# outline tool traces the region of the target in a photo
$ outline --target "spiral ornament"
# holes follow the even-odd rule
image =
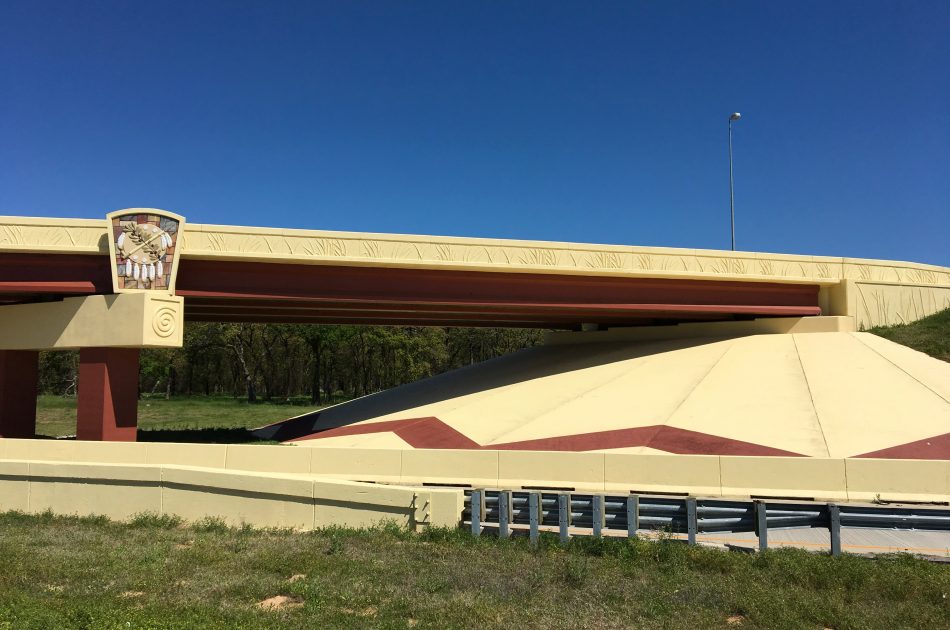
[[[160,307],[155,311],[152,321],[152,328],[156,335],[162,338],[166,338],[175,333],[177,326],[177,320],[175,308],[167,307]]]

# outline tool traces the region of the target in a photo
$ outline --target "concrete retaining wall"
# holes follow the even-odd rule
[[[330,526],[366,527],[389,521],[417,531],[430,525],[452,527],[460,522],[464,496],[461,489],[400,487],[314,477],[310,475],[281,474],[169,465],[22,460],[1,460],[0,465],[0,511],[15,510],[31,513],[50,511],[58,514],[103,515],[122,521],[142,513],[177,515],[188,521],[217,516],[232,525],[248,524],[260,527],[285,527],[306,530]]]
[[[401,450],[250,445],[147,443],[120,443],[0,439],[0,460],[73,463],[88,462],[134,465],[169,470],[217,470],[222,484],[231,475],[266,485],[268,480],[304,478],[313,484],[315,479],[421,486],[425,484],[466,485],[474,487],[559,488],[596,492],[672,493],[716,497],[781,497],[841,501],[866,501],[876,499],[895,501],[949,502],[950,498],[950,461],[920,460],[798,458],[471,450]],[[431,510],[451,516],[458,493],[453,490],[403,488],[399,491],[418,494],[448,492],[453,499],[433,498]],[[378,486],[335,486],[341,501],[351,493]],[[314,521],[316,527],[327,523]]]

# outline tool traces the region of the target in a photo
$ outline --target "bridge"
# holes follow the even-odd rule
[[[103,219],[0,217],[0,437],[33,437],[38,350],[80,349],[80,370],[77,433],[80,439],[135,440],[138,348],[180,346],[186,321],[538,327],[579,335],[636,328],[646,335],[687,336],[691,326],[755,326],[780,330],[847,332],[882,324],[909,322],[950,306],[950,268],[907,262],[702,250],[187,224],[183,217],[162,210],[134,208],[113,212]],[[343,425],[301,427],[298,421],[288,439]],[[380,419],[362,412],[340,423]],[[712,328],[705,336],[731,336],[727,328]]]

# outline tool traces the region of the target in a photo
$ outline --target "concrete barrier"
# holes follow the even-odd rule
[[[400,482],[404,484],[418,484],[431,483],[477,485],[482,486],[497,485],[499,477],[499,451],[465,451],[465,455],[459,458],[457,450],[432,449],[402,450],[401,463]],[[316,452],[325,449],[310,449]]]
[[[515,488],[565,488],[579,491],[604,492],[604,453],[570,452],[506,451],[498,451],[499,458],[498,487]]]
[[[770,497],[841,501],[848,501],[845,460],[790,457],[755,457],[721,456],[719,460],[723,496],[744,497]]]
[[[29,512],[29,463],[25,461],[0,461],[0,506],[4,510],[14,510],[24,512]]]
[[[259,527],[286,527],[304,530],[314,529],[313,482],[305,478],[271,473],[239,473],[231,471],[169,466],[162,468],[162,513],[178,515],[188,521],[195,521],[207,517],[217,517],[232,525],[248,524]]]
[[[30,462],[27,480],[29,484],[29,512],[43,512],[49,510],[59,514],[104,515],[114,519],[124,520],[143,512],[161,512],[162,503],[161,468],[141,465],[109,464],[85,464],[54,462]]]
[[[348,448],[346,449],[305,449],[311,452],[310,472],[317,475],[356,480],[389,483],[401,483],[402,458],[405,451],[374,449]]]
[[[462,489],[421,489],[321,478],[308,475],[149,464],[121,464],[27,460],[0,460],[0,510],[18,510],[30,513],[49,511],[59,514],[84,515],[104,515],[117,520],[126,520],[140,513],[177,515],[190,522],[215,516],[232,525],[248,524],[260,527],[286,527],[303,530],[331,526],[366,527],[391,521],[415,531],[430,526],[453,527],[460,522],[464,498]]]
[[[703,455],[693,456],[659,455],[646,454],[642,455],[616,454],[606,453],[605,458],[604,474],[606,491],[628,493],[689,494],[711,496],[720,496],[722,492],[720,478],[720,457]]]
[[[852,501],[912,501],[946,503],[950,497],[950,461],[867,459],[845,459],[847,479],[848,499]]]
[[[228,449],[229,445],[223,444],[145,443],[146,463],[151,464],[159,464],[189,466],[211,468],[226,468]]]
[[[311,479],[369,482],[410,486],[427,485],[524,488],[568,488],[588,492],[679,494],[716,497],[788,497],[834,501],[867,500],[950,502],[950,462],[925,460],[845,459],[634,454],[594,452],[555,452],[417,449],[310,448],[296,445],[245,445],[154,443],[123,443],[40,440],[0,439],[0,463],[12,461],[77,463],[194,468],[234,472],[300,476]],[[8,485],[0,467],[0,493]]]
[[[297,473],[302,474],[310,473],[311,465],[311,454],[304,452],[300,449],[287,446],[267,447],[260,451],[262,445],[245,444],[241,445],[227,445],[227,452],[225,468],[263,472]]]

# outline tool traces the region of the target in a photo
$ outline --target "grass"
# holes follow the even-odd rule
[[[947,309],[909,324],[873,328],[868,331],[875,334],[932,356],[939,359],[950,362],[950,309]]]
[[[870,559],[848,556],[835,558],[787,548],[756,555],[687,546],[669,539],[659,542],[575,539],[566,550],[547,537],[535,551],[522,539],[473,538],[463,531],[435,530],[416,536],[392,527],[366,531],[328,530],[306,533],[276,530],[232,529],[212,519],[187,527],[174,518],[143,515],[126,524],[103,519],[0,513],[0,628],[349,628],[353,627],[418,628],[522,627],[561,628],[858,628],[946,627],[950,624],[950,567],[905,556]],[[284,605],[267,611],[258,606],[267,599]]]
[[[138,412],[139,441],[152,441],[227,442],[232,443],[257,441],[247,430],[319,409],[318,406],[301,406],[263,403],[251,404],[239,399],[222,397],[183,397],[170,399],[146,397],[139,401]],[[76,435],[76,399],[57,396],[43,395],[38,397],[37,412],[37,434],[50,437]]]

